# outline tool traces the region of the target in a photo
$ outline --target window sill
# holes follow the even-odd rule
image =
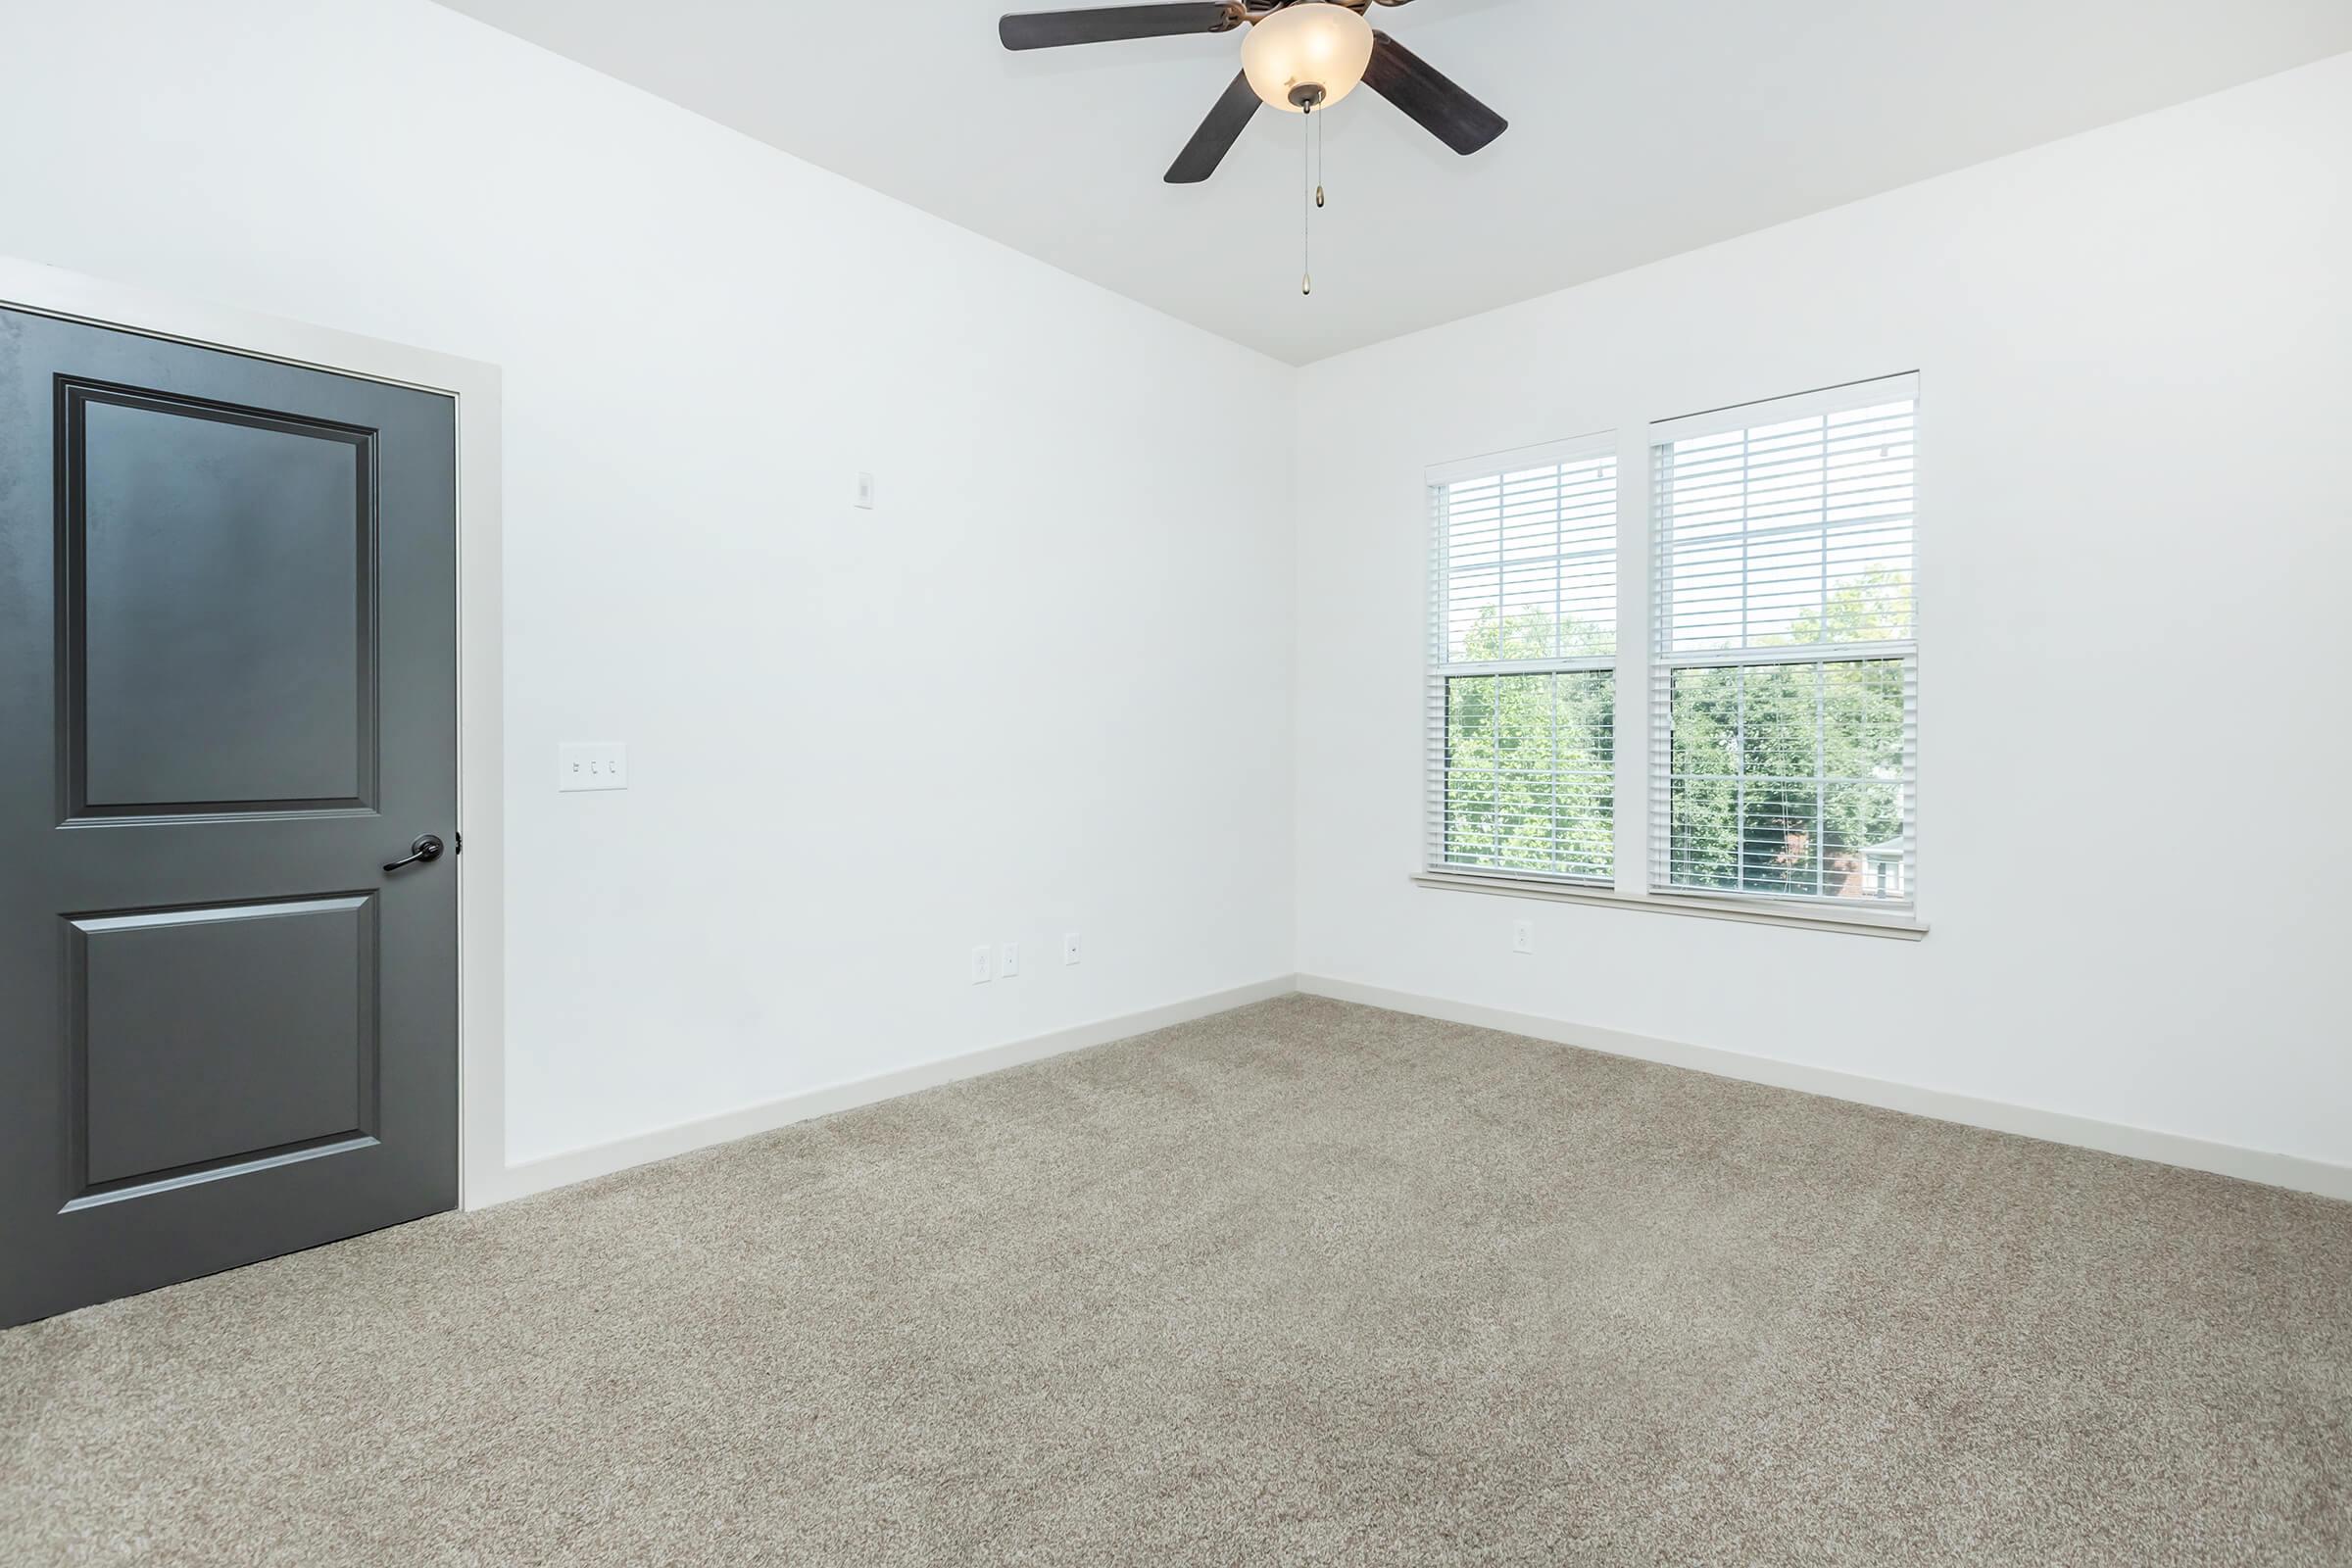
[[[1737,901],[1685,895],[1629,896],[1609,888],[1527,878],[1470,873],[1426,871],[1414,874],[1411,881],[1422,887],[1490,894],[1792,928],[1846,933],[1906,941],[1923,939],[1930,928],[1910,914],[1838,910],[1795,904]]]

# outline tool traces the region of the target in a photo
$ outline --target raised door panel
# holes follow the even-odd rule
[[[122,1194],[202,1173],[214,1175],[371,1136],[376,1122],[376,943],[371,896],[350,895],[258,905],[122,913],[73,920],[70,1033],[77,1062],[78,1145],[82,1154],[77,1200]]]
[[[375,796],[374,562],[371,440],[367,432],[123,389],[68,385],[63,412],[67,435],[64,662],[69,671],[69,817],[363,808]]]

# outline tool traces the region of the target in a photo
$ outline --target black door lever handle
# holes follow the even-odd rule
[[[389,873],[409,864],[420,861],[428,862],[440,857],[444,849],[443,841],[436,835],[428,833],[416,838],[411,847],[411,854],[403,858],[383,864],[383,871]]]

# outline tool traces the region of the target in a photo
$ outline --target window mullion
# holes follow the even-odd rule
[[[1618,446],[1616,602],[1618,662],[1612,680],[1612,735],[1613,866],[1616,891],[1631,896],[1646,896],[1650,880],[1651,751],[1653,721],[1650,697],[1655,595],[1650,573],[1657,478],[1645,431],[1630,420]]]

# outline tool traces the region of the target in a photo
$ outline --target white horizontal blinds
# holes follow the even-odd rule
[[[1652,793],[1653,836],[1660,852],[1654,880],[1667,889],[1787,898],[1831,898],[1908,902],[1913,890],[1912,812],[1915,737],[1913,661],[1906,657],[1688,665],[1661,670],[1656,729],[1666,738]]]
[[[1613,454],[1486,474],[1444,484],[1441,489],[1446,571],[1444,582],[1446,663],[1613,655],[1615,642],[1616,466]]]
[[[1903,375],[1653,426],[1656,653],[1653,689],[1652,882],[1663,889],[1782,898],[1910,902],[1915,886],[1916,638],[1913,571],[1917,377]]]
[[[1909,638],[1912,632],[1913,450],[1916,403],[1914,377],[1848,388],[1863,403],[1789,416],[1770,404],[1754,406],[1741,425],[1672,437],[1656,446],[1663,651],[1671,653]]]
[[[1606,881],[1613,873],[1613,668],[1616,629],[1616,461],[1610,436],[1431,470],[1433,626],[1427,716],[1429,864]]]
[[[1606,880],[1613,868],[1613,671],[1599,670],[1450,676],[1443,681],[1442,760],[1438,768],[1435,865],[1489,868],[1559,877]]]

